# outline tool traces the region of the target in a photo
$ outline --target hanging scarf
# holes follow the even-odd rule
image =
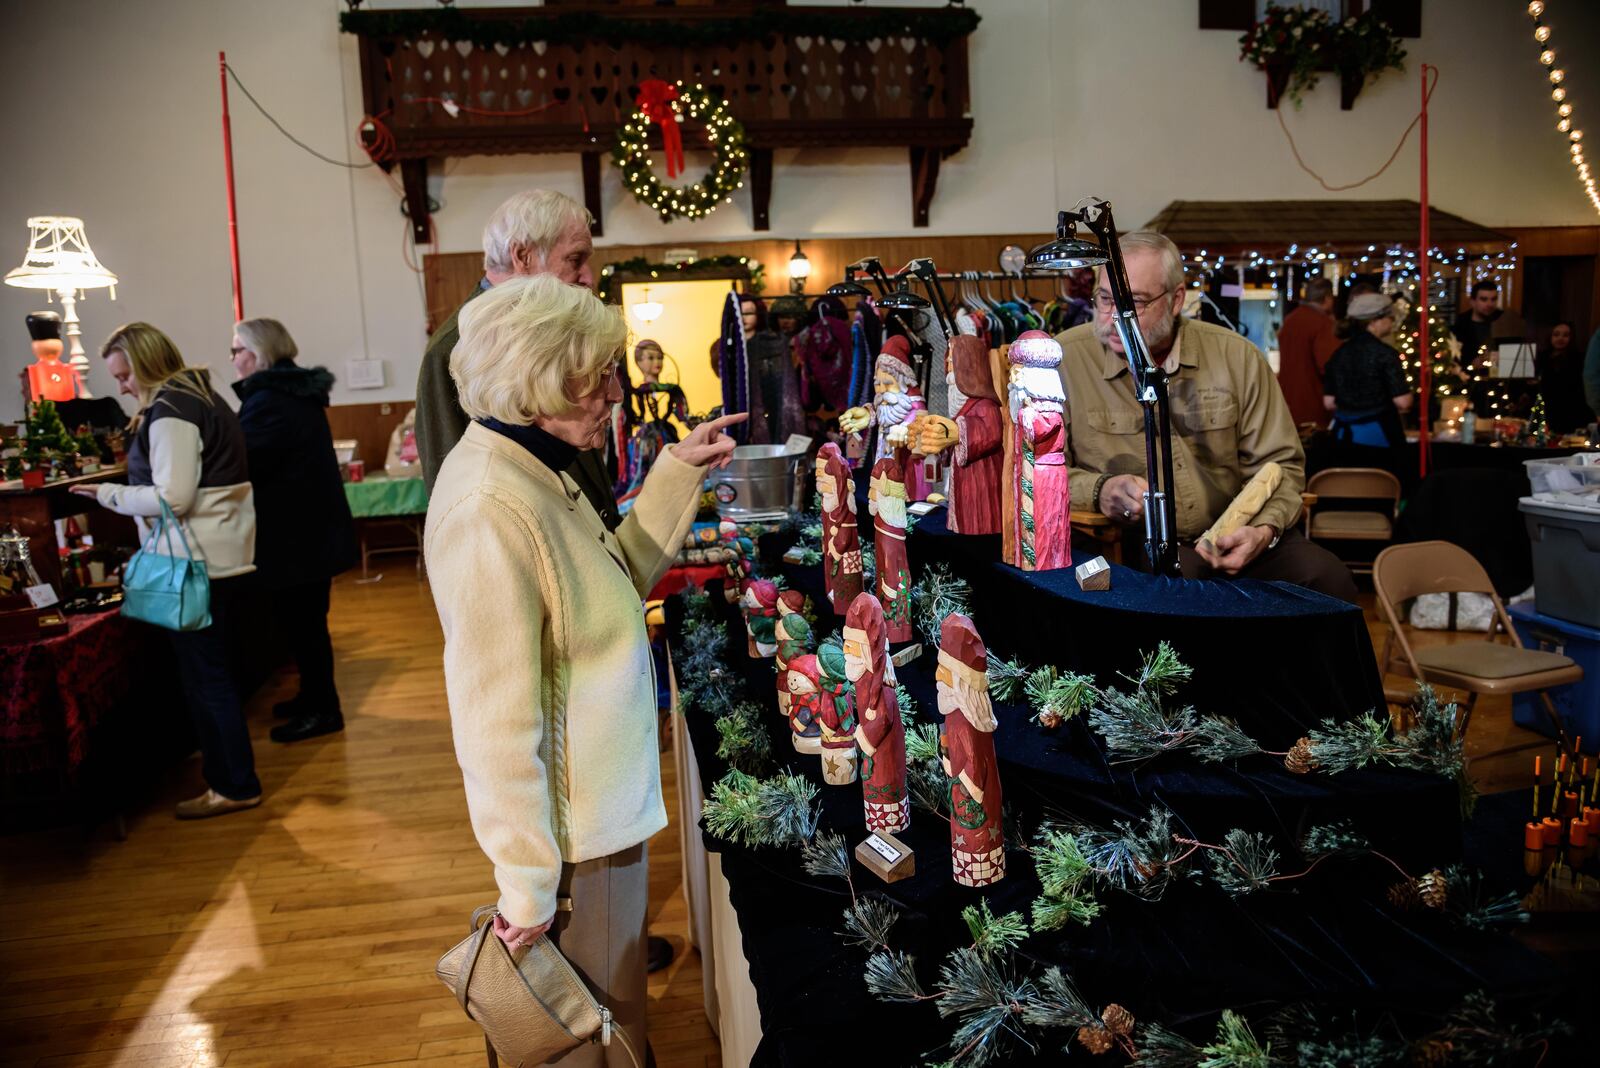
[[[744,336],[740,293],[730,292],[723,313],[719,346],[719,373],[722,386],[723,412],[729,414],[749,411],[748,363]],[[741,423],[727,428],[725,432],[742,444],[747,440],[749,423]]]
[[[678,89],[661,79],[650,79],[641,83],[636,100],[636,108],[649,120],[660,126],[668,179],[675,178],[684,170],[684,157],[681,134],[671,102],[678,97]]]

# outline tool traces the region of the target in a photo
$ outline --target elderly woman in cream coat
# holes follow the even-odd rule
[[[426,519],[425,557],[445,639],[444,666],[453,733],[475,836],[493,865],[500,894],[495,930],[514,949],[546,930],[614,1015],[634,1050],[644,1051],[646,994],[644,947],[647,897],[646,839],[667,825],[659,775],[653,667],[641,599],[665,572],[691,526],[708,465],[725,465],[735,443],[720,431],[743,414],[707,421],[659,456],[626,520],[612,534],[565,471],[577,450],[602,445],[620,389],[615,371],[627,333],[620,315],[585,289],[539,275],[515,278],[493,287],[463,308],[450,370],[472,423],[442,465]],[[577,1049],[560,1064],[630,1064],[616,1043]]]

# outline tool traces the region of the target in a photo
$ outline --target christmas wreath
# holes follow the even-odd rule
[[[636,102],[638,109],[620,129],[612,158],[622,172],[624,184],[636,198],[656,211],[665,223],[677,218],[700,218],[707,215],[741,186],[748,159],[743,128],[728,112],[727,102],[699,85],[669,84],[657,79],[642,83]],[[666,185],[656,174],[649,158],[648,129],[653,122],[661,127],[668,179],[677,177],[684,167],[682,137],[678,127],[685,120],[701,122],[715,157],[711,168],[699,182],[681,187]]]

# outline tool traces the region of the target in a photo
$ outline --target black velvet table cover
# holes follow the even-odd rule
[[[1360,608],[1297,586],[1279,582],[1174,579],[1112,565],[1110,591],[1081,591],[1071,569],[1029,573],[999,562],[999,538],[948,534],[942,508],[919,520],[907,541],[914,574],[922,576],[930,564],[943,563],[972,585],[971,613],[988,647],[998,655],[1096,675],[1103,684],[1117,683],[1116,673],[1135,673],[1143,656],[1168,640],[1195,675],[1178,696],[1203,712],[1228,716],[1269,749],[1285,750],[1324,718],[1347,720],[1385,705],[1368,630]]]
[[[1090,926],[1031,936],[1018,951],[1018,963],[1036,973],[1053,964],[1063,967],[1093,1005],[1116,1001],[1142,1018],[1180,1023],[1231,1007],[1249,1011],[1299,1000],[1425,1012],[1446,1007],[1471,989],[1523,993],[1551,982],[1546,961],[1504,936],[1464,931],[1435,914],[1400,914],[1384,903],[1383,890],[1400,876],[1381,859],[1329,860],[1304,879],[1284,881],[1280,890],[1236,900],[1205,879],[1179,883],[1157,903],[1103,890],[1104,911]],[[998,704],[996,741],[1009,824],[1028,837],[1048,817],[1074,818],[1105,826],[1118,819],[1143,819],[1154,802],[1173,811],[1177,833],[1215,843],[1233,826],[1271,833],[1287,873],[1305,867],[1292,846],[1308,825],[1347,818],[1372,837],[1376,847],[1416,874],[1459,857],[1461,837],[1456,788],[1444,779],[1415,772],[1373,769],[1336,776],[1290,774],[1270,755],[1219,767],[1172,755],[1138,766],[1112,765],[1081,723],[1048,732],[1031,723],[1023,706]],[[931,1006],[880,1003],[864,989],[864,952],[839,936],[848,894],[842,883],[805,874],[797,850],[737,847],[705,834],[706,848],[719,853],[761,1012],[763,1038],[753,1064],[828,1064],[848,1048],[850,1064],[915,1065],[944,1041],[954,1027]],[[904,910],[890,941],[916,957],[926,986],[947,953],[968,941],[960,909],[987,897],[994,912],[1029,911],[1041,888],[1025,851],[1010,848],[1006,879],[984,890],[958,887],[950,876],[949,823],[918,808],[902,840],[916,852],[916,875],[888,886],[854,864],[856,889],[886,894]],[[773,663],[745,657],[742,622],[712,586],[712,603],[729,629],[733,682],[765,709],[777,760],[820,784],[823,829],[839,832],[852,847],[866,836],[860,787],[823,786],[817,759],[793,753],[776,707]],[[715,755],[717,732],[707,716],[691,711],[684,718],[706,792],[727,770]],[[931,654],[897,670],[917,706],[906,722],[937,722]],[[788,584],[813,595],[822,635],[836,625],[812,568],[783,567]],[[1123,607],[1100,619],[1096,641],[1120,649],[1114,633],[1143,616],[1127,582]],[[1036,1055],[1023,1048],[1006,1063],[1058,1063],[1071,1034],[1049,1031]],[[1293,621],[1296,597],[1274,596],[1275,586],[1242,590]],[[1348,706],[1306,697],[1303,705],[1279,693],[1269,707],[1328,708]],[[984,594],[974,588],[979,629],[1007,630],[1006,622],[984,623]],[[669,601],[669,634],[681,626],[681,604]],[[1057,614],[1078,612],[1089,630],[1093,613],[1056,604]],[[1317,597],[1312,618],[1338,618]],[[1254,699],[1266,688],[1235,680]],[[1070,667],[1065,647],[1050,661]],[[1191,621],[1183,635],[1204,633]]]

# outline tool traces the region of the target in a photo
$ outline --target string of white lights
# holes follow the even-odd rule
[[[1567,137],[1571,159],[1587,195],[1597,212],[1600,212],[1600,193],[1582,147],[1583,131],[1577,127],[1574,117],[1574,107],[1568,98],[1565,69],[1556,66],[1556,52],[1551,42],[1552,30],[1543,20],[1548,4],[1542,0],[1532,0],[1527,6],[1527,13],[1535,22],[1534,39],[1540,48],[1539,61],[1547,70],[1558,117],[1557,129]]]

